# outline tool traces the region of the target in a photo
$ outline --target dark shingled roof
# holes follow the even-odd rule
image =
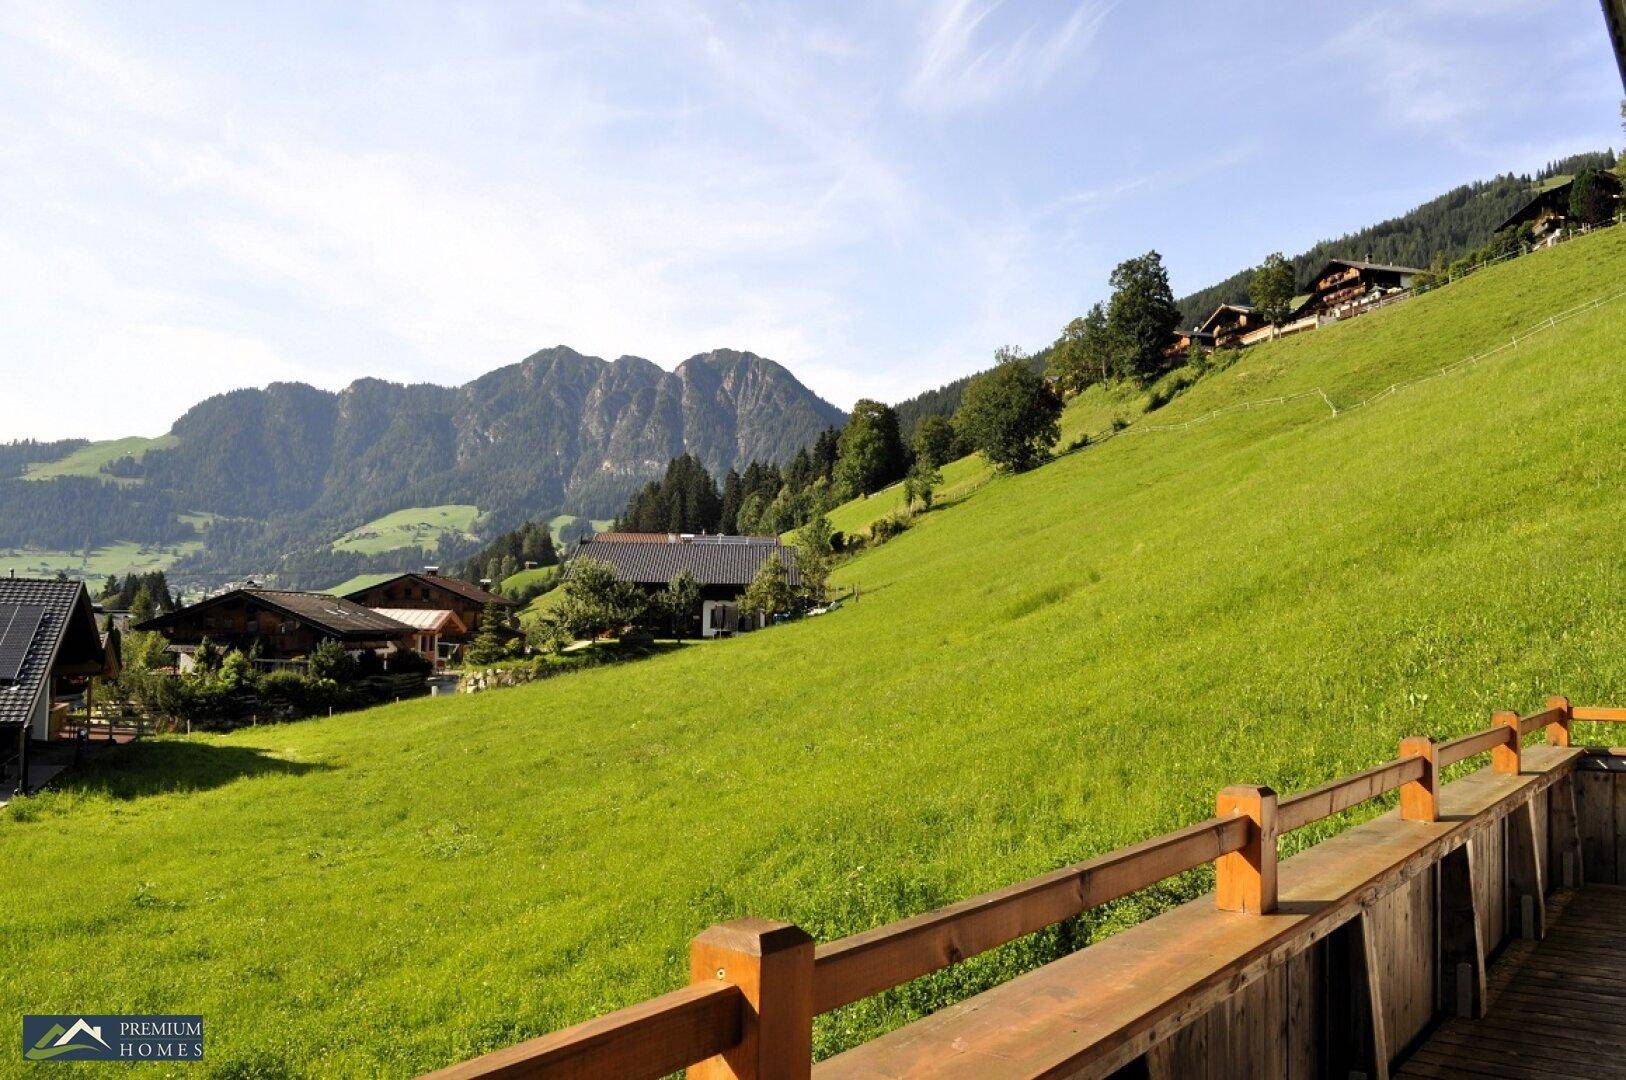
[[[521,604],[514,599],[488,591],[480,586],[460,579],[421,572],[409,572],[385,579],[346,594],[347,598],[354,599],[362,596],[371,590],[392,584],[406,578],[415,579],[427,585],[453,593],[479,604],[494,604],[517,607]]]
[[[409,626],[349,600],[327,594],[261,589],[237,589],[147,621],[137,626],[137,630],[160,630],[183,623],[196,612],[245,595],[268,607],[277,610],[341,639],[364,640],[402,636],[413,631]]]
[[[74,623],[76,610],[83,600],[83,617],[87,617],[92,639],[99,642],[88,598],[82,582],[13,578],[0,578],[0,605],[29,605],[44,608],[44,614],[25,655],[16,682],[0,684],[0,724],[21,724],[31,721],[42,685],[49,675],[53,661]]]
[[[743,587],[750,584],[763,562],[770,557],[778,557],[786,564],[792,585],[798,581],[794,552],[772,538],[725,536],[697,536],[644,541],[620,539],[608,540],[598,537],[581,541],[574,558],[592,558],[609,564],[621,579],[643,585],[665,585],[685,570],[702,585]]]

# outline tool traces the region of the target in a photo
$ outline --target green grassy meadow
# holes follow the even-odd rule
[[[108,575],[169,569],[181,556],[200,548],[199,540],[168,544],[146,544],[126,541],[92,549],[87,559],[84,553],[29,548],[0,549],[0,575],[14,573],[18,576],[53,577],[59,572],[88,581],[97,587]]]
[[[1482,726],[1494,708],[1530,709],[1560,691],[1580,702],[1626,703],[1626,455],[1619,436],[1626,409],[1626,298],[1560,324],[1486,361],[1336,417],[1317,399],[1238,411],[1184,431],[1150,431],[1230,405],[1319,388],[1343,406],[1482,350],[1626,281],[1626,229],[1616,229],[1505,264],[1351,323],[1257,347],[1128,430],[1023,476],[998,476],[838,570],[838,586],[862,585],[862,600],[837,612],[718,644],[471,697],[422,699],[331,719],[141,744],[57,790],[0,810],[0,846],[17,872],[0,879],[0,1005],[8,1012],[201,1012],[208,1020],[207,1072],[224,1076],[393,1075],[439,1066],[669,990],[685,981],[687,940],[710,923],[748,913],[794,920],[822,941],[1003,885],[1209,815],[1220,786],[1256,781],[1289,793],[1387,759],[1406,734],[1449,735]],[[1205,887],[1199,872],[819,1020],[816,1048],[827,1054],[1021,971]],[[1287,852],[1337,822],[1292,835]]]
[[[1108,387],[1097,385],[1071,399],[1062,413],[1057,449],[1064,449],[1083,437],[1097,438],[1111,431],[1114,420],[1130,421],[1144,413],[1146,406],[1146,393],[1123,386]],[[827,515],[834,529],[848,535],[864,534],[877,520],[904,509],[904,486],[901,481],[863,498],[853,499],[835,508]],[[969,496],[995,475],[995,469],[979,454],[973,454],[945,464],[941,470],[942,482],[933,494],[936,504],[951,504]],[[787,540],[795,539],[793,530],[783,536]]]
[[[439,506],[406,508],[375,519],[347,533],[332,544],[334,550],[353,551],[363,554],[379,554],[402,549],[413,548],[434,552],[445,535],[471,537],[480,512],[477,506],[466,504],[448,504]]]
[[[24,472],[24,479],[46,480],[61,476],[85,476],[123,484],[141,483],[139,478],[114,478],[101,473],[102,467],[126,455],[139,459],[150,449],[161,449],[172,445],[177,441],[172,435],[149,438],[136,436],[91,442],[56,461],[30,464]]]

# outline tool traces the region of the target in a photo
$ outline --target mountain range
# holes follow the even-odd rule
[[[202,548],[188,555],[179,569],[211,572],[283,569],[290,555],[325,553],[333,538],[380,514],[406,507],[475,504],[489,529],[563,512],[590,517],[612,517],[638,485],[662,472],[670,459],[687,451],[718,476],[753,460],[780,461],[845,419],[844,413],[809,390],[783,366],[751,353],[722,349],[690,357],[670,372],[638,356],[606,361],[560,345],[457,386],[404,385],[366,377],[335,393],[300,383],[279,383],[217,395],[192,407],[150,448],[103,463],[93,476],[24,477],[37,464],[18,460],[14,477],[0,480],[0,546],[84,550],[117,540],[183,541],[193,529],[180,515],[209,515]],[[44,444],[36,455],[65,455],[83,443]],[[72,511],[78,503],[97,506],[93,516]],[[154,514],[174,527],[154,525]]]

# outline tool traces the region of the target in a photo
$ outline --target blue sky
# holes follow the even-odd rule
[[[862,395],[894,400],[986,365],[997,345],[1040,346],[1103,293],[1113,264],[1152,247],[1163,253],[1178,293],[1201,287],[1278,249],[1289,252],[1404,210],[1458,183],[1621,142],[1618,80],[1597,3],[1574,0],[1369,0],[1360,4],[1099,2],[709,3],[30,4],[0,0],[0,367],[6,379],[0,438],[159,434],[196,399],[234,387],[296,378],[334,389],[362,375],[453,384],[557,343],[602,356],[641,355],[665,366],[723,345],[774,357],[843,408]]]

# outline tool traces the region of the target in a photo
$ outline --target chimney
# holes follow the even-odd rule
[[[426,565],[422,568],[425,574],[433,575],[437,575],[440,569],[439,565]]]

